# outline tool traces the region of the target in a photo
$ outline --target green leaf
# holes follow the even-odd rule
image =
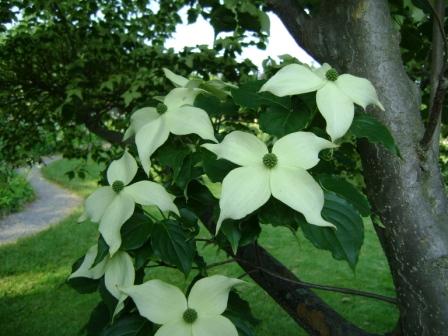
[[[286,227],[295,232],[298,227],[297,221],[299,220],[301,215],[299,213],[275,198],[271,197],[269,201],[259,210],[258,215],[261,224],[270,224],[274,226],[281,226]]]
[[[213,81],[210,81],[206,82],[201,82],[198,86],[199,88],[209,92],[211,94],[215,96],[220,100],[225,100],[228,96],[228,94],[224,88],[217,85]]]
[[[188,148],[182,147],[181,148],[173,146],[172,144],[168,144],[161,147],[157,152],[157,157],[162,165],[167,166],[173,170],[173,179],[175,180],[179,174],[181,170],[184,161],[186,157],[190,154],[190,150]]]
[[[153,250],[152,247],[151,242],[149,239],[145,244],[133,252],[133,254],[135,258],[135,269],[137,270],[142,268],[147,265],[147,264],[150,260],[153,254]]]
[[[257,93],[265,81],[261,80],[256,81],[251,81],[241,85],[239,88],[231,90],[232,96],[234,100],[238,105],[249,108],[257,108],[263,106],[280,106],[286,109],[289,109],[291,105],[291,101],[290,97],[278,97],[268,92]]]
[[[109,311],[105,303],[101,301],[92,311],[88,321],[84,328],[86,330],[87,336],[96,336],[100,334],[102,330],[106,327],[110,320],[110,316]]]
[[[239,242],[239,247],[244,246],[252,243],[256,241],[261,233],[261,229],[258,218],[257,216],[249,216],[248,218],[240,222],[239,229],[241,233],[241,238]]]
[[[98,288],[99,280],[81,277],[76,277],[67,280],[68,285],[77,291],[77,292],[82,294],[91,293],[95,292]],[[84,256],[74,262],[72,266],[72,273],[76,271],[80,266],[84,260]]]
[[[109,291],[106,287],[104,277],[100,279],[98,287],[98,291],[100,295],[102,300],[105,304],[107,308],[109,311],[110,316],[113,316],[113,314],[116,308],[118,301]]]
[[[122,98],[124,99],[125,107],[127,107],[135,100],[143,96],[142,95],[140,92],[136,91],[131,91],[129,90],[122,94]]]
[[[338,176],[324,174],[319,176],[318,178],[321,185],[325,190],[331,191],[337,194],[342,197],[355,207],[363,217],[370,216],[370,205],[365,195],[363,194],[349,182],[343,178]]]
[[[185,158],[179,171],[175,179],[175,184],[182,189],[185,189],[189,182],[194,179],[202,175],[203,173],[202,167],[200,165],[201,159],[201,155],[198,151],[194,153],[192,153]]]
[[[190,272],[195,251],[195,244],[193,240],[188,240],[188,236],[185,231],[181,228],[180,224],[173,220],[164,220],[155,224],[151,237],[151,241],[155,254],[159,256],[165,262],[176,266],[186,275]]]
[[[272,105],[268,107],[260,113],[259,121],[260,127],[264,132],[280,137],[293,132],[299,131],[307,127],[313,118],[314,114],[314,111],[310,109],[306,102],[296,97],[292,98],[292,107],[288,109],[280,105]]]
[[[125,223],[122,227],[120,232],[122,239],[121,249],[128,251],[137,249],[143,246],[149,237],[153,226],[153,223],[149,217],[141,213],[136,212]]]
[[[424,11],[426,14],[433,15],[432,4],[427,0],[412,0],[412,3],[417,7]]]
[[[214,96],[209,94],[205,94],[201,93],[196,98],[194,102],[194,106],[202,109],[206,111],[209,115],[213,116],[232,115],[237,114],[238,110],[237,106],[230,100],[223,101]]]
[[[230,220],[226,220],[222,225],[222,226],[220,230],[225,236],[230,244],[232,250],[234,254],[236,254],[239,246],[239,244],[241,237],[241,233],[238,227],[238,222],[236,221]]]
[[[364,113],[355,115],[350,131],[358,138],[367,138],[368,141],[375,144],[381,144],[392,153],[398,156],[401,156],[398,148],[395,143],[394,139],[389,131],[385,126],[372,116]]]
[[[222,32],[226,32],[233,31],[236,27],[237,23],[234,12],[222,6],[217,6],[212,9],[211,13],[210,22],[214,28],[215,32],[215,36]]]
[[[303,216],[300,222],[300,226],[306,238],[312,242],[317,248],[329,250],[334,258],[340,260],[346,260],[352,269],[354,269],[358,260],[359,254],[364,238],[364,228],[362,219],[356,209],[343,198],[332,192],[325,192],[325,203],[322,212],[322,217],[335,225],[337,229],[326,227],[321,227],[307,223]]]
[[[198,222],[199,220],[197,216],[194,212],[187,208],[181,208],[180,210],[179,208],[180,216],[180,220],[183,228],[189,232],[189,236],[196,236],[199,232],[200,228]]]
[[[98,240],[97,247],[97,254],[95,258],[94,262],[92,266],[93,267],[95,266],[103,260],[109,253],[109,247],[102,236],[103,235],[100,235]]]
[[[138,315],[130,315],[117,320],[108,328],[103,331],[99,336],[147,336],[154,335],[153,324],[146,319]]]
[[[230,291],[229,296],[227,308],[223,315],[230,319],[237,329],[240,336],[255,336],[255,327],[261,322],[253,316],[249,303],[241,298],[235,291]]]
[[[222,159],[217,159],[216,155],[205,149],[201,149],[202,157],[203,168],[205,172],[212,182],[221,182],[228,173],[232,170],[238,166],[229,161]]]

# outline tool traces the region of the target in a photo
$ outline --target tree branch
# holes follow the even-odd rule
[[[336,336],[373,335],[357,327],[337,313],[306,286],[302,285],[299,279],[283,265],[268,253],[263,247],[252,244],[240,248],[237,255],[237,260],[240,265],[258,285],[264,289],[283,309],[311,335],[331,335]]]
[[[238,263],[252,279],[272,297],[297,323],[311,335],[319,336],[323,335],[342,336],[370,336],[374,335],[363,330],[354,325],[339,314],[322,300],[312,291],[292,272],[272,256],[262,247],[257,244],[253,243],[239,248],[236,257]],[[215,232],[215,224],[213,220],[213,208],[203,204],[203,213],[198,213],[202,221],[210,232]],[[232,249],[228,248],[226,253],[233,255]]]
[[[101,122],[96,118],[87,117],[83,119],[83,123],[84,123],[88,130],[102,138],[112,144],[118,144],[123,143],[123,136],[120,132],[112,131],[106,128],[100,124]]]
[[[434,137],[434,135],[439,133],[438,129],[441,121],[441,115],[443,108],[443,103],[447,88],[447,84],[445,82],[444,75],[446,68],[447,47],[446,36],[443,24],[445,13],[445,5],[444,0],[436,0],[435,5],[429,4],[433,12],[432,54],[431,61],[431,73],[430,80],[431,86],[428,123],[423,137],[421,141],[421,145],[424,150],[428,150],[433,142],[438,149],[438,136]]]
[[[270,10],[272,10],[281,20],[291,35],[299,46],[307,46],[308,44],[307,40],[310,36],[305,33],[305,27],[310,23],[311,19],[309,15],[305,12],[303,8],[300,8],[297,1],[289,0],[267,0],[267,4]],[[311,49],[306,51],[315,59],[318,59]]]

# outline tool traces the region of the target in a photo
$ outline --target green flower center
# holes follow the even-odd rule
[[[336,81],[338,79],[339,75],[339,73],[334,68],[330,68],[325,74],[326,78],[330,81]]]
[[[273,168],[277,165],[278,161],[277,157],[275,154],[271,153],[268,153],[263,156],[263,163],[268,169],[272,169]]]
[[[197,320],[198,315],[196,311],[196,310],[189,308],[183,313],[183,318],[186,323],[191,324]]]
[[[112,185],[112,188],[114,192],[118,193],[122,191],[124,187],[124,183],[122,181],[118,180],[116,181],[114,181]]]
[[[159,103],[156,108],[157,113],[162,114],[163,114],[168,110],[167,105],[163,104],[164,103]]]

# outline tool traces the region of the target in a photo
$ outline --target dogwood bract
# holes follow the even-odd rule
[[[354,103],[361,106],[365,109],[369,104],[374,104],[383,110],[384,109],[378,98],[376,91],[371,82],[366,79],[347,74],[339,75],[338,72],[329,65],[325,63],[319,68],[313,71],[305,66],[297,64],[291,64],[284,67],[279,71],[261,87],[260,92],[264,91],[268,91],[278,96],[282,96],[299,94],[311,92],[317,90],[316,99],[318,108],[327,123],[326,130],[333,141],[343,136],[349,129],[354,117]]]
[[[123,292],[119,290],[119,288],[132,286],[134,284],[135,276],[135,272],[131,257],[125,252],[119,251],[112,256],[113,257],[106,256],[103,260],[93,267],[94,262],[97,255],[97,245],[93,245],[87,252],[82,263],[77,270],[70,275],[69,279],[80,277],[95,279],[100,279],[104,274],[104,279],[105,285],[110,294],[114,296],[118,301],[114,314],[115,315],[122,309],[124,305],[123,303],[127,296]]]
[[[175,197],[170,194],[159,184],[149,181],[141,181],[128,185],[136,175],[138,167],[134,158],[126,151],[119,160],[114,160],[107,169],[107,179],[110,186],[103,186],[98,189],[85,200],[85,217],[89,218],[94,222],[99,222],[99,230],[109,247],[109,252],[111,256],[118,250],[121,244],[121,239],[120,230],[122,226],[132,215],[134,211],[135,203],[143,205],[154,205],[163,211],[171,211],[179,215],[177,207],[173,202]]]
[[[175,73],[170,70],[166,68],[162,68],[166,78],[167,77],[176,87],[187,87],[190,81],[190,80],[180,75],[175,74]]]
[[[271,154],[263,142],[252,134],[239,131],[235,131],[225,136],[222,142],[218,144],[207,144],[201,145],[216,154],[218,158],[222,158],[241,166],[232,170],[223,180],[220,202],[220,214],[217,224],[216,233],[225,219],[240,219],[254,211],[267,202],[271,195],[305,216],[306,220],[311,224],[322,226],[335,226],[321,218],[321,212],[324,202],[323,192],[320,186],[306,170],[312,168],[319,162],[318,154],[321,149],[336,147],[334,144],[309,132],[297,132],[289,134],[279,139],[274,145]]]
[[[211,122],[207,113],[203,110],[192,105],[196,96],[202,90],[187,88],[175,88],[165,97],[163,103],[161,103],[155,108],[147,107],[136,111],[131,118],[131,125],[125,134],[125,139],[129,137],[135,133],[135,141],[143,169],[148,175],[150,166],[150,157],[160,146],[166,142],[170,133],[178,135],[195,134],[199,135],[201,138],[217,142]]]
[[[123,292],[130,296],[135,303],[140,314],[154,323],[162,325],[154,336],[238,336],[238,332],[230,320],[221,315],[226,309],[229,293],[232,287],[245,282],[238,279],[229,278],[221,275],[214,275],[197,281],[193,286],[187,299],[179,288],[159,280],[151,280],[143,284],[123,289]]]

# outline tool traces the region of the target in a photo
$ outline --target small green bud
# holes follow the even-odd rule
[[[117,194],[121,192],[124,188],[124,183],[122,181],[118,180],[113,182],[112,187],[113,191],[117,193]]]
[[[333,68],[332,68],[328,70],[325,75],[328,80],[331,81],[336,81],[338,79],[339,75],[339,73]]]
[[[273,168],[277,165],[278,161],[277,157],[275,154],[271,153],[268,153],[263,156],[263,163],[268,169],[272,169]]]
[[[189,308],[183,313],[183,318],[186,323],[191,324],[195,322],[198,316],[196,310]]]
[[[164,114],[167,110],[168,108],[166,107],[168,106],[163,103],[159,103],[156,108],[157,113],[162,114]]]

